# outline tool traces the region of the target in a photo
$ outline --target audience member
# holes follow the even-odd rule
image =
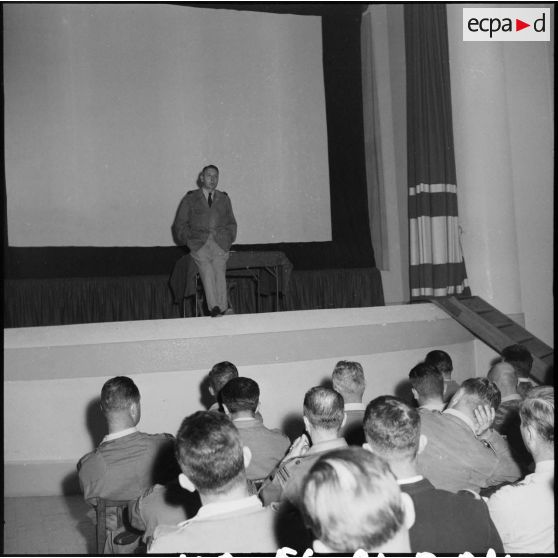
[[[445,351],[439,350],[433,350],[427,354],[424,363],[433,366],[443,373],[444,381],[444,396],[443,398],[446,403],[450,400],[459,388],[459,384],[451,378],[453,370],[453,365],[451,357]]]
[[[250,449],[252,456],[251,461],[245,472],[249,480],[263,479],[269,475],[278,463],[284,456],[290,445],[290,441],[288,437],[278,430],[271,430],[265,427],[261,418],[255,417],[260,407],[260,392],[258,384],[252,379],[244,377],[230,379],[220,391],[222,405],[225,411],[230,417],[239,432],[242,444]]]
[[[542,386],[531,389],[520,407],[521,431],[526,446],[533,456],[536,465],[534,473],[527,476],[520,482],[500,489],[489,498],[488,505],[492,519],[498,529],[503,542],[505,552],[523,555],[528,553],[539,554],[555,554],[554,489],[554,392],[552,387]]]
[[[209,410],[214,411],[223,411],[219,395],[221,390],[226,383],[233,378],[240,377],[236,366],[232,362],[224,361],[215,364],[209,372],[208,376],[209,382],[208,390],[210,394],[215,401],[210,407]]]
[[[410,495],[414,504],[416,516],[415,523],[410,529],[410,546],[413,553],[424,552],[452,554],[456,555],[467,551],[485,555],[491,547],[496,553],[504,552],[499,535],[490,518],[487,507],[481,498],[468,491],[455,493],[434,488],[431,482],[418,473],[417,458],[427,440],[420,433],[420,413],[396,397],[382,396],[371,401],[367,407],[364,422],[364,431],[367,442],[364,447],[386,460],[397,479],[402,491]]]
[[[502,351],[501,355],[503,361],[512,365],[517,373],[518,379],[518,384],[517,391],[524,399],[530,389],[538,385],[530,376],[533,360],[531,353],[523,346],[519,344],[516,344],[505,347]]]
[[[418,457],[419,470],[435,487],[453,492],[468,489],[478,492],[483,488],[517,480],[521,474],[518,464],[512,458],[508,444],[504,438],[490,427],[496,409],[500,402],[500,393],[497,387],[486,378],[471,378],[465,380],[442,413],[429,411],[421,412],[421,433],[427,437],[428,442],[424,450]]]
[[[190,493],[180,486],[177,478],[165,485],[157,484],[149,488],[136,500],[128,505],[129,520],[132,527],[143,533],[142,538],[147,547],[150,543],[155,529],[158,525],[175,525],[195,516],[201,505],[198,492]]]
[[[533,463],[531,454],[526,449],[521,435],[520,426],[519,408],[522,398],[517,391],[518,379],[516,371],[513,366],[509,363],[501,361],[497,363],[492,367],[486,377],[497,386],[501,394],[501,402],[496,411],[493,428],[501,434],[506,437],[515,461],[520,465],[523,473],[525,474]]]
[[[140,393],[133,380],[124,376],[119,376],[106,381],[102,388],[100,405],[108,426],[108,433],[96,449],[82,457],[77,465],[79,480],[86,501],[95,507],[98,498],[117,500],[134,500],[156,482],[165,482],[177,474],[177,466],[172,451],[173,437],[169,434],[148,434],[138,431],[137,426],[141,416]],[[105,553],[115,553],[123,549],[113,547],[113,536],[121,529],[121,525],[117,525],[117,519],[114,515],[109,517]]]
[[[306,432],[294,441],[291,447],[271,481],[265,484],[260,494],[265,504],[275,501],[287,500],[298,506],[302,482],[306,474],[320,455],[332,450],[347,447],[346,439],[340,437],[340,431],[344,423],[344,404],[342,396],[333,389],[317,386],[307,391],[304,398],[303,411],[303,416]]]
[[[256,495],[249,495],[245,469],[250,460],[250,450],[242,445],[238,431],[232,422],[225,415],[209,411],[199,411],[184,419],[177,434],[176,449],[181,471],[179,482],[187,490],[198,491],[202,505],[195,517],[175,526],[160,526],[155,529],[152,543],[149,549],[149,553],[275,553],[279,546],[274,531],[275,512],[270,508],[264,508]]]
[[[363,368],[361,364],[357,362],[347,361],[339,361],[336,365],[333,371],[332,376],[333,389],[342,395],[344,402],[344,410],[346,417],[346,421],[341,431],[340,435],[346,439],[348,444],[361,446],[364,441],[364,436],[362,428],[362,421],[364,416],[365,406],[362,401],[366,385]]]
[[[414,521],[413,505],[408,496],[402,493],[386,462],[361,448],[351,447],[345,449],[335,450],[321,456],[312,467],[304,482],[302,499],[304,516],[315,537],[313,548],[318,553],[352,554],[361,549],[369,553],[389,552],[399,554],[410,552],[408,529]]]
[[[446,405],[443,400],[444,388],[444,380],[443,375],[438,369],[431,365],[424,363],[419,363],[409,371],[409,378],[412,387],[411,390],[419,408],[434,411],[442,411]]]

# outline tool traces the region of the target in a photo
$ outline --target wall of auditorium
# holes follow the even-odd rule
[[[462,3],[447,6],[454,129],[460,220],[464,231],[462,241],[472,291],[486,299],[505,313],[523,312],[526,329],[553,347],[553,175],[554,153],[553,76],[553,42],[466,42],[462,40]]]
[[[10,329],[4,331],[4,487],[6,496],[60,494],[78,491],[75,465],[80,456],[96,447],[106,432],[98,403],[100,388],[107,379],[116,375],[128,375],[134,379],[142,394],[141,430],[175,433],[183,417],[205,407],[207,394],[204,384],[205,375],[214,363],[228,359],[238,366],[241,374],[254,378],[261,387],[262,414],[268,427],[281,428],[293,438],[301,432],[301,409],[304,393],[308,388],[328,381],[335,363],[343,358],[363,363],[367,380],[365,402],[381,394],[403,394],[408,371],[434,347],[445,349],[452,355],[457,381],[485,372],[494,353],[474,339],[469,332],[432,304],[405,306],[306,311],[232,316],[221,319],[198,318]]]
[[[472,291],[507,313],[522,312],[525,317],[525,328],[553,347],[553,250],[554,86],[553,42],[462,43],[462,4],[447,5],[458,193],[465,259]],[[406,175],[405,63],[403,5],[371,5],[375,54],[380,119],[390,120],[381,138],[388,234],[389,269],[381,269],[386,304],[408,301],[408,263]],[[498,113],[498,129],[489,125],[494,119]],[[487,65],[489,57],[493,62],[492,72]]]

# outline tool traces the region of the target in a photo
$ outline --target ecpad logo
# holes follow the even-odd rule
[[[550,41],[550,8],[509,8],[463,8],[463,41]]]

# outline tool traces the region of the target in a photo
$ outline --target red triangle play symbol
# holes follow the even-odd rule
[[[531,26],[531,25],[521,20],[516,18],[516,31],[519,31],[524,29]]]

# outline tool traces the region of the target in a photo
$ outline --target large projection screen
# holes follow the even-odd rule
[[[167,246],[173,244],[170,228],[181,197],[195,186],[199,171],[207,163],[217,164],[221,170],[219,188],[229,193],[239,225],[237,244],[328,241],[332,240],[321,28],[321,17],[161,5],[120,4],[5,4],[3,8],[4,36],[5,167],[9,245],[16,247],[66,246]]]

